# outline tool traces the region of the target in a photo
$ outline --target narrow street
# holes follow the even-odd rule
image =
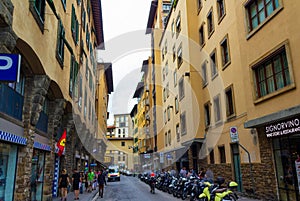
[[[108,182],[108,186],[105,186],[104,196],[105,197],[101,198],[97,194],[92,201],[99,201],[103,200],[108,201],[142,201],[140,200],[147,201],[163,201],[167,200],[170,201],[181,200],[181,199],[173,197],[173,195],[160,191],[156,189],[155,194],[151,194],[149,186],[143,182],[140,181],[137,177],[133,177],[121,176],[121,181],[119,182]],[[257,200],[252,199],[241,197],[237,200],[242,201],[259,201]]]

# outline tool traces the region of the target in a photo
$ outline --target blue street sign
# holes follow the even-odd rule
[[[0,81],[17,82],[19,82],[20,71],[21,61],[21,55],[17,54],[0,54]]]

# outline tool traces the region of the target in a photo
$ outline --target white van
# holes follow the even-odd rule
[[[109,166],[108,171],[108,175],[107,173],[108,178],[108,182],[113,181],[120,181],[120,176],[119,167],[117,166]]]

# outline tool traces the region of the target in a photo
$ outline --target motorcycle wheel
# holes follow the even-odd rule
[[[231,194],[227,197],[222,199],[222,201],[236,201],[237,200],[235,196],[232,194]]]
[[[184,200],[187,198],[187,192],[183,192],[181,197],[183,201]]]
[[[177,197],[177,192],[175,190],[173,193],[174,198],[175,197]]]

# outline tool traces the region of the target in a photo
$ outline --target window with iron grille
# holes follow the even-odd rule
[[[275,11],[279,8],[280,4],[279,5],[279,0],[253,0],[248,3],[247,3],[245,8],[246,8],[248,14],[249,30],[250,31],[251,31],[257,27],[262,23]]]
[[[286,51],[285,46],[280,48],[280,49],[276,51],[268,57],[263,60],[253,67],[254,74],[255,84],[256,97],[259,98],[283,88],[291,84],[292,83],[290,75],[289,66],[287,59]]]

